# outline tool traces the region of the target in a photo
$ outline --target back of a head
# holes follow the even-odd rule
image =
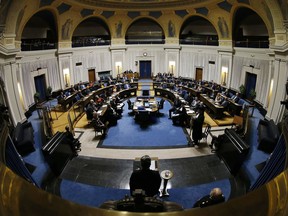
[[[141,157],[141,165],[142,169],[149,169],[151,164],[151,160],[150,156],[146,155],[145,155]]]
[[[215,199],[219,198],[223,196],[222,192],[220,188],[213,188],[210,193],[210,197]]]

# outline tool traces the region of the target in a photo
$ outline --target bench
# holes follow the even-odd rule
[[[34,151],[35,151],[34,144],[34,131],[31,123],[29,122],[22,123],[18,122],[14,130],[13,137],[13,141],[15,146],[17,150],[20,155],[25,155]]]
[[[59,176],[65,167],[68,162],[75,156],[75,152],[72,148],[72,146],[69,140],[67,137],[65,132],[60,132],[58,131],[42,148],[42,149],[44,156],[52,171],[56,176]]]
[[[259,122],[257,129],[258,131],[258,149],[268,153],[271,153],[274,149],[277,143],[280,136],[280,134],[279,130],[277,126],[274,122],[273,120],[262,120],[262,118]]]

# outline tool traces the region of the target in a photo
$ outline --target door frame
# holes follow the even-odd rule
[[[153,75],[152,70],[152,61],[150,60],[139,60],[139,72],[140,80],[142,78],[147,79],[151,79]],[[146,65],[150,65],[150,77],[142,77],[141,74],[141,61],[142,63],[147,62],[148,64]]]
[[[198,78],[197,80],[198,72],[199,71],[201,71],[201,82],[203,79],[203,67],[195,67],[195,80],[198,81],[200,80]]]

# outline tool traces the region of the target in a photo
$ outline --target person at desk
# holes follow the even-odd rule
[[[145,195],[149,197],[152,197],[158,194],[160,186],[161,186],[161,178],[159,172],[160,171],[152,170],[150,169],[151,163],[151,158],[147,155],[145,155],[141,157],[140,161],[141,165],[141,169],[134,170],[131,175],[129,183],[131,196],[132,195],[133,197],[133,192],[137,189],[141,189],[145,191]]]
[[[224,202],[225,200],[225,198],[220,188],[213,188],[210,193],[210,194],[205,196],[200,199],[194,204],[193,208],[199,207],[201,208],[213,205]]]
[[[202,129],[205,117],[204,114],[204,107],[200,107],[197,109],[197,113],[196,116],[192,118],[192,130],[193,130],[192,134],[193,142],[193,146],[196,145],[198,146],[199,144],[199,142],[202,138]]]
[[[185,104],[182,104],[180,108],[176,109],[172,115],[172,118],[173,124],[177,124],[178,121],[179,125],[184,126],[189,126],[189,120],[187,112],[185,106]]]
[[[106,120],[109,122],[109,126],[112,126],[117,124],[117,121],[120,117],[117,113],[111,106],[110,104],[107,104],[106,116]]]
[[[200,105],[200,101],[198,97],[195,97],[191,104],[191,108],[194,110],[197,110]]]
[[[58,101],[66,99],[66,94],[65,96],[64,91],[63,92],[62,90],[60,94],[57,98]]]
[[[223,100],[221,104],[221,106],[224,106],[222,107],[227,108],[229,104],[228,100],[225,98],[223,98]]]
[[[219,92],[218,94],[217,92],[217,95],[215,99],[215,103],[216,105],[220,105],[223,101],[224,99]]]
[[[72,132],[70,130],[68,125],[66,126],[65,127],[65,132],[67,141],[68,141],[75,156],[78,156],[78,153],[76,152],[81,151],[81,144],[78,139],[74,138],[74,136]]]
[[[180,96],[176,96],[176,97],[173,104],[172,108],[169,109],[169,117],[171,120],[171,116],[173,112],[174,112],[179,108],[180,108],[182,103],[179,97]]]
[[[92,125],[95,131],[102,131],[100,132],[104,135],[102,136],[105,136],[107,135],[107,131],[108,129],[107,124],[105,124],[100,120],[99,115],[95,110],[93,113],[93,118],[91,122]]]
[[[233,96],[231,97],[231,101],[235,103],[239,103],[238,102],[240,98],[239,97],[239,93],[238,92]]]

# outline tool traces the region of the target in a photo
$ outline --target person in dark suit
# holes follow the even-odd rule
[[[189,126],[189,120],[187,112],[184,104],[182,104],[180,108],[179,108],[172,114],[172,118],[173,124],[177,124],[178,121],[179,125],[184,126]]]
[[[66,139],[69,143],[72,150],[75,156],[78,156],[78,151],[81,151],[81,145],[80,141],[76,138],[74,138],[74,136],[72,132],[71,133],[70,129],[68,125],[64,127],[66,128],[65,129]]]
[[[197,110],[197,115],[193,118],[192,127],[193,131],[192,134],[193,142],[193,146],[196,145],[198,145],[200,140],[202,139],[202,129],[205,117],[204,116],[204,107],[200,106]]]
[[[240,98],[239,97],[239,93],[236,93],[235,95],[231,97],[231,100],[236,103],[238,103],[238,102]]]
[[[93,118],[91,123],[95,131],[99,131],[99,129],[104,137],[107,135],[108,126],[106,125],[109,123],[104,124],[99,117],[99,116],[95,110],[93,113]]]
[[[229,104],[228,100],[227,99],[223,99],[222,104],[221,102],[221,106],[224,106],[222,107],[227,108]]]
[[[205,196],[200,199],[194,204],[193,208],[199,207],[201,208],[213,205],[220,203],[225,202],[225,198],[220,188],[215,188],[211,190],[210,194]]]
[[[152,170],[150,169],[151,163],[151,158],[147,155],[143,155],[145,156],[142,156],[140,161],[141,165],[141,169],[136,170],[135,169],[131,175],[129,184],[130,186],[130,192],[132,196],[136,189],[141,189],[145,191],[145,195],[149,197],[152,197],[158,194],[160,186],[161,186],[161,178],[159,172],[160,171]]]
[[[180,108],[182,103],[181,102],[180,98],[177,96],[176,96],[175,100],[174,100],[172,108],[169,109],[169,116],[170,120],[171,118],[172,113],[178,109],[179,108]]]

